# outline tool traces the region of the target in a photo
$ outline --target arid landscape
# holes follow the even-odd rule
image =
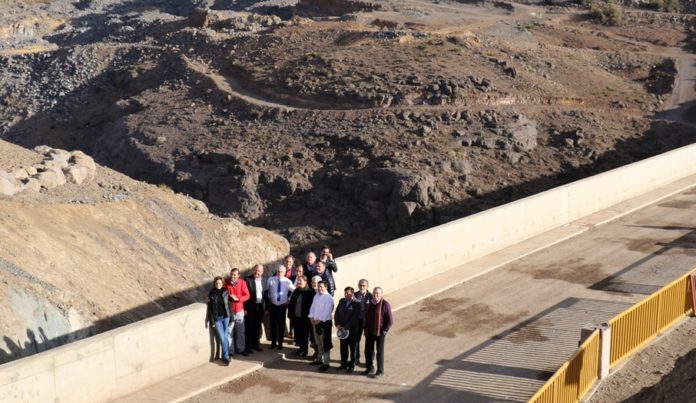
[[[389,1],[368,4],[349,2],[283,2],[198,4],[144,0],[124,2],[91,1],[5,4],[12,12],[3,14],[10,27],[0,34],[1,98],[1,139],[30,148],[40,145],[83,150],[101,164],[139,180],[161,184],[205,202],[213,213],[270,229],[286,237],[297,253],[328,241],[339,254],[357,250],[693,142],[688,116],[660,112],[693,99],[693,20],[690,14],[673,14],[626,8],[621,26],[605,26],[588,17],[588,10],[572,4],[551,6],[500,2],[464,4],[455,2]]]
[[[78,0],[0,0],[0,167],[14,190],[0,194],[3,241],[0,245],[0,295],[20,284],[31,292],[7,297],[51,305],[65,321],[51,325],[56,336],[101,323],[99,331],[154,313],[146,309],[108,323],[111,316],[169,294],[159,311],[197,299],[198,286],[219,267],[227,269],[232,254],[235,266],[276,260],[289,250],[298,255],[327,243],[338,256],[459,218],[696,141],[696,8],[695,3],[571,1],[327,0]],[[23,169],[41,162],[42,145],[70,151],[79,150],[98,164],[86,179],[54,187],[39,181],[42,171]],[[0,362],[37,350],[35,317],[4,304],[13,320],[1,329],[15,349],[0,350]],[[177,267],[197,265],[197,277],[169,270],[159,291],[148,287],[163,274],[155,269],[132,283],[134,261],[173,261]],[[36,252],[21,246],[53,230],[65,237],[47,237],[45,253],[82,242],[74,257],[38,259]],[[101,208],[123,207],[121,222],[131,222],[143,232],[126,236]],[[82,258],[81,266],[113,267],[113,278],[73,270]],[[110,293],[88,296],[88,278],[114,285]],[[168,212],[153,234],[146,229],[163,208]],[[112,305],[122,287],[133,292],[122,305]],[[192,239],[206,239],[210,248],[196,251]],[[71,211],[53,225],[54,208]],[[240,242],[246,230],[264,241]],[[93,254],[90,241],[108,247],[107,239],[115,244]],[[63,291],[50,294],[38,279]],[[82,241],[103,230],[103,240]],[[46,269],[56,271],[56,279],[42,277]],[[114,258],[124,248],[138,253]],[[597,11],[602,4],[617,14]],[[70,229],[77,222],[85,222],[85,228]],[[190,254],[175,257],[178,247]]]

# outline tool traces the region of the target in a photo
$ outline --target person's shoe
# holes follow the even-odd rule
[[[318,353],[316,350],[311,357],[311,358],[316,359],[318,358]]]
[[[275,342],[272,342],[270,346],[270,349],[275,349],[277,346]]]
[[[301,356],[302,352],[303,351],[299,350],[294,353],[296,356]]]
[[[327,365],[323,364],[325,365],[321,365],[318,370],[320,372],[326,372],[330,367],[331,366]]]
[[[253,350],[260,352],[263,350],[259,347],[261,346],[255,346],[257,347],[253,347]]]
[[[355,366],[351,365],[347,367],[346,372],[348,373],[352,373],[354,371],[354,367]]]
[[[240,354],[245,357],[249,355],[249,351],[247,350],[245,350],[239,353]]]
[[[223,359],[223,363],[225,366],[229,366],[230,364],[230,360],[228,359]]]
[[[374,375],[373,377],[376,378],[382,378],[384,375],[384,373],[380,371],[377,371]]]
[[[278,351],[279,350],[283,349],[283,344],[281,343],[279,343],[277,347]]]
[[[306,351],[302,351],[299,355],[302,357],[306,357],[308,356],[308,352]]]
[[[349,367],[345,364],[342,364],[336,369],[340,370],[344,370],[348,368]]]
[[[320,365],[324,364],[320,361],[317,360],[310,362],[309,365]]]
[[[369,375],[371,374],[373,370],[370,368],[366,368],[363,372],[364,375]]]

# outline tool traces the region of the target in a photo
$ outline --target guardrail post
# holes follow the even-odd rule
[[[599,327],[601,339],[600,356],[600,365],[599,378],[602,379],[609,375],[610,362],[611,342],[611,327],[608,323],[604,323]]]
[[[692,312],[692,316],[696,316],[696,273],[692,273],[689,277],[690,278],[691,288]]]

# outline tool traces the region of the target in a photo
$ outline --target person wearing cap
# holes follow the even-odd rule
[[[319,282],[318,287],[318,293],[314,298],[308,315],[315,330],[318,356],[316,361],[311,364],[320,365],[319,371],[324,372],[329,369],[330,357],[330,351],[333,347],[332,340],[332,323],[331,318],[334,307],[333,297],[327,291],[326,284]]]
[[[345,338],[339,337],[340,341],[340,349],[341,363],[338,369],[348,372],[353,372],[355,363],[356,351],[356,346],[360,329],[360,320],[362,316],[362,306],[359,301],[353,299],[354,290],[351,286],[344,289],[344,298],[340,299],[334,315],[334,320],[337,328],[339,336],[345,336],[344,332],[348,332]]]
[[[270,332],[271,344],[270,349],[278,348],[279,350],[283,348],[283,342],[286,322],[287,308],[290,294],[295,288],[292,282],[286,276],[286,266],[279,266],[275,276],[271,277],[268,282],[268,293],[270,324]]]
[[[382,287],[375,287],[373,291],[373,298],[367,303],[365,319],[365,332],[366,340],[365,351],[366,367],[365,374],[377,378],[384,376],[384,347],[387,334],[393,323],[392,313],[390,305],[387,301],[382,298],[383,292]],[[375,343],[377,348],[376,359],[377,357],[377,371],[373,373]]]

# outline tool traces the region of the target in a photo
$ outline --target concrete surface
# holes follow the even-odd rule
[[[0,366],[0,402],[90,402],[111,400],[199,366],[211,358],[211,340],[208,330],[204,328],[205,304],[194,304],[176,310],[38,354],[8,363]]]
[[[458,284],[395,313],[395,326],[388,337],[386,376],[378,381],[357,374],[346,374],[333,369],[324,374],[291,355],[267,364],[263,370],[186,400],[190,402],[220,402],[235,399],[259,401],[281,398],[290,401],[377,401],[430,402],[434,401],[485,402],[526,401],[576,349],[581,327],[590,322],[599,323],[609,319],[667,283],[696,266],[696,188],[696,178],[692,177],[662,189],[662,195],[674,194],[628,215],[623,213],[645,204],[649,200],[642,197],[582,219],[571,224],[432,278],[424,272],[422,281],[394,292],[387,288],[385,298],[400,305],[410,298],[426,296],[450,285]],[[463,282],[471,265],[498,268]],[[545,242],[570,236],[578,232],[582,233],[547,248],[538,248]],[[510,249],[517,249],[523,257],[514,261]],[[335,349],[331,354],[336,366],[339,352]],[[610,217],[622,216],[609,223]]]

